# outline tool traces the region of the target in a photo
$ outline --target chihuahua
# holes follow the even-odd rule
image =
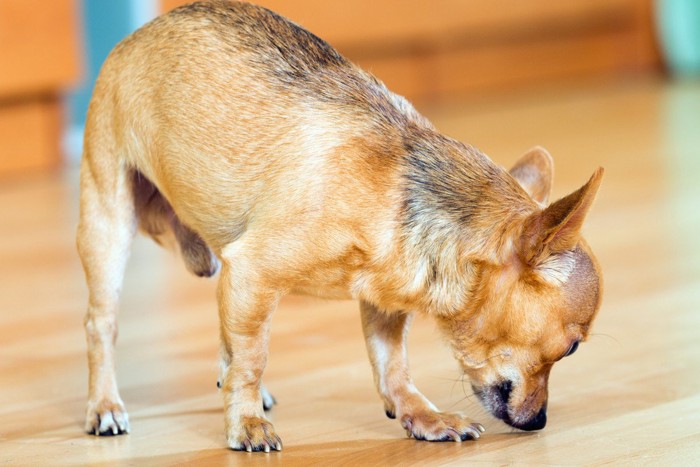
[[[389,417],[398,418],[410,437],[432,441],[460,441],[479,438],[484,428],[459,414],[439,411],[412,383],[406,357],[406,336],[413,311],[435,318],[479,399],[491,414],[521,431],[545,427],[549,376],[553,363],[572,353],[587,336],[602,299],[601,269],[579,232],[599,187],[603,171],[599,168],[581,189],[549,205],[554,163],[544,148],[531,149],[507,172],[478,150],[441,134],[403,98],[388,91],[381,82],[348,61],[323,40],[271,11],[250,4],[221,0],[184,5],[149,23],[116,46],[100,71],[88,112],[81,170],[80,220],[76,239],[90,295],[85,321],[89,368],[89,394],[85,430],[96,435],[129,433],[129,421],[115,378],[116,317],[124,270],[133,236],[139,229],[157,241],[177,245],[188,270],[199,276],[219,275],[217,293],[220,327],[221,374],[227,444],[234,450],[260,451],[281,450],[282,442],[263,412],[275,402],[260,381],[267,361],[270,320],[282,295],[290,293],[358,300],[365,339],[376,385]]]

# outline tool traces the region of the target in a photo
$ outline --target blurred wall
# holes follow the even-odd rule
[[[63,126],[62,94],[79,80],[81,65],[79,38],[79,0],[0,0],[0,179],[59,165],[61,161],[60,138]]]
[[[657,0],[656,5],[660,36],[668,66],[674,74],[685,77],[700,78],[700,0]]]
[[[94,83],[102,64],[113,47],[127,35],[158,14],[158,0],[80,0],[82,11],[82,35],[84,39],[84,47],[85,71],[82,83],[69,97],[69,115],[70,125],[67,132],[64,144],[65,151],[70,160],[78,160],[82,151],[82,137],[86,114]]]
[[[259,0],[255,1],[285,15],[330,42],[344,54],[385,81],[389,88],[420,104],[461,96],[480,96],[592,77],[613,78],[656,71],[661,67],[654,34],[654,0],[430,0]],[[76,162],[82,152],[82,131],[93,84],[103,60],[118,41],[151,18],[190,0],[0,0],[0,177],[5,169],[11,172],[56,166],[62,158],[59,143],[64,126],[68,126],[63,150]],[[77,83],[68,100],[67,122],[63,118],[60,96]],[[696,0],[665,0],[661,3],[692,2]],[[79,80],[82,65],[83,79]]]

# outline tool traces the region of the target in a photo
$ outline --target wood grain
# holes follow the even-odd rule
[[[423,109],[444,132],[475,144],[505,166],[534,144],[542,144],[552,152],[556,163],[555,196],[562,196],[585,182],[598,164],[607,168],[602,190],[586,226],[586,235],[602,263],[606,281],[604,304],[589,342],[554,368],[550,384],[549,426],[539,433],[518,433],[486,415],[461,381],[455,363],[428,318],[415,321],[408,346],[416,384],[443,410],[463,410],[488,429],[478,442],[428,443],[407,439],[397,422],[386,418],[372,384],[356,303],[285,297],[273,321],[270,360],[265,380],[279,402],[270,415],[285,443],[284,451],[267,455],[231,452],[225,448],[221,397],[217,391],[217,315],[214,300],[215,282],[190,277],[178,259],[144,239],[137,240],[124,287],[118,355],[118,373],[124,398],[131,415],[131,435],[101,439],[82,434],[87,375],[82,320],[87,296],[73,241],[77,214],[77,184],[75,171],[0,185],[0,402],[0,462],[16,465],[62,464],[201,465],[463,465],[467,463],[697,465],[700,460],[700,242],[700,184],[698,116],[700,112],[700,84],[672,84],[651,82],[550,91],[544,93]]]

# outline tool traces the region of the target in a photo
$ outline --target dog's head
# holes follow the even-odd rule
[[[586,339],[592,322],[600,306],[602,290],[602,280],[599,266],[588,245],[580,236],[580,230],[600,184],[603,171],[599,168],[582,188],[558,201],[548,205],[553,173],[552,159],[545,150],[537,148],[523,156],[510,173],[541,208],[526,217],[512,233],[512,253],[503,264],[478,264],[471,304],[466,312],[440,318],[441,327],[446,331],[456,355],[481,402],[491,414],[512,426],[524,430],[536,430],[545,427],[548,395],[548,377],[555,362],[574,353],[581,342]]]

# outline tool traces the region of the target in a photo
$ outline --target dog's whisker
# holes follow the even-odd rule
[[[511,353],[507,352],[501,352],[503,353],[496,354],[488,357],[478,362],[474,362],[473,360],[466,358],[468,357],[463,357],[464,361],[468,364],[469,367],[476,369],[483,367],[486,363],[495,358],[502,357],[509,357]]]
[[[462,398],[457,400],[449,406],[448,407],[449,411],[453,409],[459,405],[465,403],[465,401],[467,402],[466,406],[470,409],[475,406],[479,406],[475,403],[478,402],[474,399],[474,395],[472,394],[473,395],[468,395]]]
[[[453,382],[450,392],[450,398],[452,398],[454,391],[455,388],[457,384],[460,380],[459,379],[455,379],[453,380],[450,378]]]
[[[613,341],[617,344],[619,345],[620,343],[618,339],[611,335],[603,333],[592,333],[588,335],[590,336],[588,337],[593,337],[597,338],[600,337],[604,337],[609,339]]]
[[[465,386],[465,382],[464,380],[466,375],[463,374],[461,379],[462,387],[463,392],[466,397],[472,397],[476,395],[474,394],[468,394],[466,389]]]

